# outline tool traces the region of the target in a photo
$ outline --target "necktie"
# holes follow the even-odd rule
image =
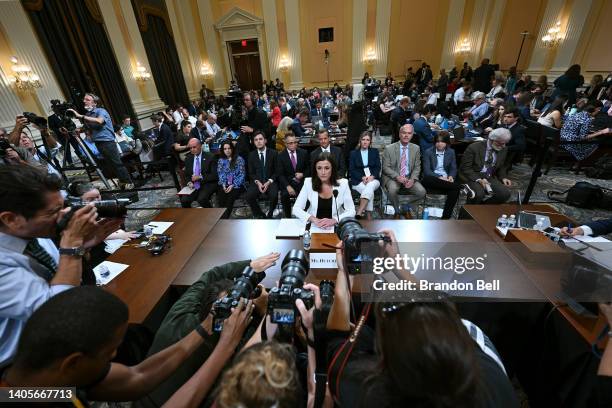
[[[30,256],[47,269],[46,273],[40,276],[48,282],[53,278],[55,274],[57,269],[57,265],[55,261],[47,251],[39,244],[37,239],[35,238],[27,242],[27,244],[24,253]]]
[[[294,171],[295,172],[297,164],[297,161],[295,156],[295,152],[291,152],[290,156],[292,167]]]
[[[202,175],[201,174],[201,162],[200,157],[199,155],[194,157],[195,162],[193,175],[198,176]],[[193,183],[194,189],[198,190],[200,187],[200,181],[198,180]]]
[[[260,152],[261,171],[261,175],[262,181],[266,179],[265,163],[264,156],[262,152]]]
[[[400,160],[400,175],[402,176],[406,176],[408,175],[407,156],[407,148],[406,146],[402,146],[402,152]]]

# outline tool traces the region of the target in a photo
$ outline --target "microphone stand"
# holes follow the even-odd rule
[[[338,191],[335,187],[333,190],[333,194],[336,211],[336,215],[338,224],[339,224],[339,215],[337,199],[338,193]]]

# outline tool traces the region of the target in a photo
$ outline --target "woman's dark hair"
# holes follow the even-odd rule
[[[183,120],[180,125],[181,127],[181,132],[187,125],[191,125],[191,122],[188,120]]]
[[[572,79],[578,79],[580,75],[581,71],[581,67],[579,64],[575,64],[571,66],[570,66],[565,73],[566,76]]]
[[[564,105],[567,101],[567,97],[563,96],[557,96],[552,102],[547,111],[547,113],[550,113],[556,110],[558,110],[562,116],[565,114]]]
[[[330,162],[332,170],[330,179],[330,183],[334,186],[338,186],[337,167],[334,156],[331,154],[326,152],[322,152],[312,163],[312,172],[311,170],[312,178],[312,187],[314,191],[321,193],[322,183],[318,176],[316,169],[316,164],[322,161],[326,161]]]
[[[226,139],[221,142],[220,146],[219,155],[220,153],[220,158],[227,158],[227,157],[224,151],[224,146],[229,145],[231,149],[232,153],[231,155],[230,168],[234,168],[236,164],[237,152],[236,148],[235,147],[230,140]]]
[[[390,311],[387,303],[377,303],[376,314],[377,327],[376,342],[380,355],[380,370],[366,379],[366,400],[372,401],[377,397],[372,393],[373,385],[380,377],[387,388],[385,392],[391,406],[460,407],[472,407],[477,405],[476,400],[479,389],[479,371],[474,342],[468,333],[452,303],[444,299],[428,300],[432,295],[426,295],[425,299],[403,304],[394,304],[395,308]]]
[[[438,142],[445,142],[448,148],[450,145],[450,135],[448,131],[442,130],[435,135],[433,140],[434,144]]]
[[[47,173],[46,168],[43,170],[27,165],[5,165],[0,167],[0,213],[7,211],[21,215],[27,219],[31,218],[39,211],[45,208],[47,204],[46,193],[60,191],[62,183],[59,177]]]
[[[204,320],[210,312],[212,308],[213,303],[218,299],[219,295],[224,292],[228,293],[233,286],[234,282],[228,279],[222,279],[212,283],[207,286],[201,295],[200,300],[200,320]]]
[[[585,106],[583,106],[585,107],[581,110],[590,114],[594,112],[597,108],[601,108],[603,107],[603,103],[601,101],[597,100],[592,102],[591,102]]]
[[[274,108],[278,106],[277,102],[273,100],[270,100],[269,104],[270,106],[271,111]]]

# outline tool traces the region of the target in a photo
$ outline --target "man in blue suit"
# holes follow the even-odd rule
[[[420,117],[413,123],[415,135],[417,135],[419,139],[420,150],[424,152],[433,147],[434,141],[435,132],[431,128],[429,121],[436,111],[435,106],[431,105],[425,105],[420,111]]]
[[[562,236],[582,236],[580,235],[591,236],[606,235],[612,233],[612,219],[605,219],[591,222],[576,228],[565,227],[560,230]]]
[[[427,189],[434,189],[443,191],[447,196],[443,212],[442,218],[447,219],[451,218],[452,214],[460,193],[463,191],[472,199],[476,194],[466,185],[459,184],[457,180],[457,171],[456,156],[454,151],[450,146],[449,132],[443,131],[433,137],[435,145],[424,152],[423,157],[423,175],[422,184]]]
[[[318,117],[320,117],[323,123],[324,127],[329,127],[329,114],[328,109],[324,108],[322,108],[322,104],[320,100],[317,100],[313,109],[311,109],[310,114],[311,118]]]

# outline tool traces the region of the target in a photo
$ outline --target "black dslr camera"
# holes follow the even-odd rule
[[[40,128],[46,128],[47,126],[47,119],[36,115],[35,113],[29,112],[23,112],[22,116],[28,120],[28,122],[33,124]]]
[[[304,303],[307,309],[311,308],[314,304],[314,292],[303,288],[304,281],[309,271],[309,265],[304,251],[300,250],[291,250],[286,256],[282,263],[282,271],[278,286],[271,289],[268,299],[268,309],[267,311],[271,318],[271,322],[283,325],[292,325],[295,321],[296,313],[300,313],[296,310],[295,301],[300,298]]]
[[[224,298],[216,300],[213,305],[213,314],[214,318],[213,325],[213,329],[216,333],[222,331],[224,320],[231,315],[231,309],[238,305],[240,298],[251,299],[259,297],[261,291],[258,285],[266,276],[265,272],[258,273],[248,265],[243,271],[241,276],[236,279],[234,285]]]
[[[6,153],[7,149],[12,149],[12,147],[8,140],[1,138],[0,141],[0,158],[2,158],[2,159],[6,157]]]
[[[344,261],[350,275],[361,274],[361,263],[364,262],[372,261],[371,257],[362,252],[362,245],[366,243],[376,243],[381,240],[386,243],[390,243],[391,239],[387,236],[381,233],[371,233],[362,228],[361,224],[355,218],[344,218],[335,226],[335,231],[340,240],[342,240],[344,245]]]

